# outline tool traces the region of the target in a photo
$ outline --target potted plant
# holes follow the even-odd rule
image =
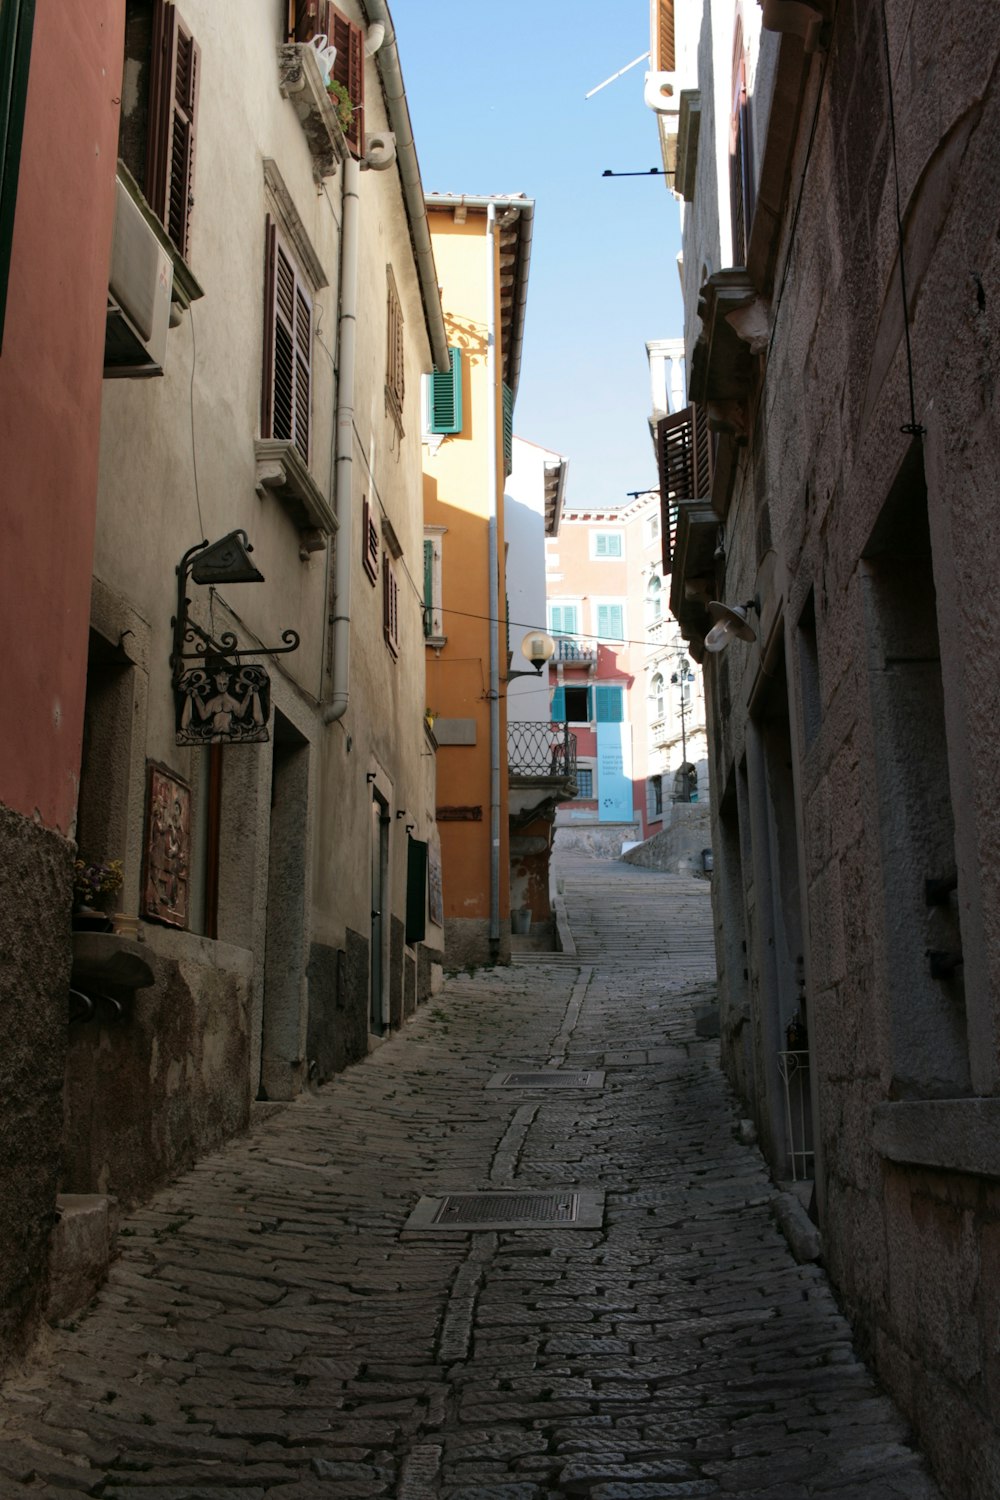
[[[74,864],[72,926],[77,930],[112,931],[112,922],[103,907],[107,898],[114,895],[123,887],[122,861],[116,859],[101,863],[93,863],[78,858]]]
[[[345,85],[337,80],[331,79],[327,86],[327,91],[335,107],[338,123],[345,136],[350,132],[353,123],[354,107],[349,93]]]

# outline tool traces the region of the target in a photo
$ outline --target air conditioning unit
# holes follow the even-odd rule
[[[108,297],[104,377],[145,377],[163,374],[171,305],[173,262],[136,203],[119,178],[116,182],[116,207]]]

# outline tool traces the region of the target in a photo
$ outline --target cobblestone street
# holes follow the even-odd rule
[[[321,1091],[260,1119],[252,1134],[205,1161],[124,1221],[110,1280],[91,1309],[49,1334],[28,1370],[3,1390],[0,1495],[127,1500],[553,1500],[665,1500],[680,1496],[783,1500],[933,1500],[938,1494],[894,1409],[859,1361],[821,1269],[794,1260],[773,1216],[774,1188],[755,1148],[739,1143],[735,1108],[717,1066],[718,1042],[698,1037],[693,1014],[711,992],[713,960],[707,883],[564,854],[558,863],[576,954],[521,956],[511,967],[458,976],[396,1037]],[[604,1193],[601,1227],[406,1227],[421,1198],[516,1190],[523,1212],[536,1212],[539,1189],[557,1201]],[[571,1088],[551,1088],[536,1076],[556,1068],[582,1075]]]

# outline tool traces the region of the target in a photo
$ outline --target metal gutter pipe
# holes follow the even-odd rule
[[[387,105],[390,128],[395,136],[398,169],[402,185],[434,367],[441,372],[450,371],[450,359],[423,190],[392,20],[385,0],[363,0],[363,7],[369,22],[378,22],[385,26],[385,35],[375,57]]]
[[[331,699],[322,709],[323,724],[333,723],[345,714],[349,701],[351,562],[354,554],[352,516],[354,408],[356,362],[360,201],[359,194],[360,164],[352,158],[344,163],[342,228],[340,262],[340,308],[338,324],[338,349],[334,509],[338,521],[334,574],[332,669]]]
[[[488,279],[487,320],[487,359],[486,363],[488,402],[487,448],[490,464],[489,493],[489,652],[490,754],[490,900],[489,937],[494,959],[500,935],[500,736],[498,524],[499,509],[496,338],[496,216],[492,201],[487,208],[487,267]]]

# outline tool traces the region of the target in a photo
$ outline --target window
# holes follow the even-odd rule
[[[655,512],[648,517],[646,524],[646,536],[647,544],[653,544],[659,539],[660,533],[660,518]]]
[[[379,530],[373,518],[369,504],[365,496],[362,506],[362,529],[361,538],[363,567],[373,587],[377,584],[380,546]]]
[[[605,602],[596,605],[597,626],[596,633],[600,641],[612,641],[619,642],[625,640],[624,621],[624,606],[619,603]]]
[[[689,406],[661,419],[656,427],[656,446],[661,502],[663,571],[670,574],[675,549],[678,509],[681,502],[709,497],[712,491],[714,447],[704,408]]]
[[[590,532],[590,555],[592,559],[621,559],[623,555],[623,534],[617,530],[613,532]]]
[[[575,635],[578,630],[578,607],[575,603],[571,604],[549,602],[548,607],[549,623],[549,632],[555,635]]]
[[[593,767],[583,767],[578,765],[575,776],[577,788],[576,798],[582,800],[593,800]]]
[[[597,685],[595,689],[596,719],[598,723],[616,723],[624,721],[624,698],[623,687],[616,685]]]
[[[364,33],[327,0],[289,0],[288,40],[302,43],[311,41],[314,36],[323,34],[337,50],[330,77],[345,87],[353,106],[352,126],[344,134],[353,155],[363,155],[364,129]]]
[[[663,610],[662,591],[662,581],[655,573],[649,580],[647,587],[647,608],[649,624],[654,624],[661,619]]]
[[[0,340],[2,340],[11,244],[15,211],[24,110],[27,91],[35,0],[3,0],[0,4]]]
[[[733,265],[746,267],[754,207],[754,192],[750,109],[747,92],[746,61],[741,18],[737,17],[734,41],[732,103],[730,126],[730,185],[732,220],[732,243]]]
[[[427,429],[429,433],[437,435],[454,435],[460,433],[462,428],[462,361],[460,348],[449,348],[451,363],[449,372],[432,372],[429,377],[428,396]]]
[[[665,711],[664,688],[664,679],[661,673],[655,673],[650,682],[650,718],[655,721],[663,719]]]
[[[424,637],[430,644],[443,644],[446,639],[443,627],[442,592],[442,555],[444,527],[434,527],[425,529],[424,546]]]
[[[389,555],[383,554],[383,631],[385,640],[393,657],[397,657],[399,652],[399,595],[398,582]]]
[[[180,256],[188,256],[193,190],[194,157],[200,61],[199,47],[171,0],[126,0],[125,66],[119,152]]]
[[[385,393],[386,406],[393,418],[399,435],[403,437],[403,425],[402,420],[405,391],[403,319],[392,267],[387,265],[387,339]]]
[[[502,388],[502,401],[504,472],[504,476],[509,476],[512,471],[513,418],[514,396],[510,387],[504,382]]]
[[[266,231],[264,374],[261,425],[263,438],[290,441],[308,465],[310,438],[312,316],[312,302],[303,280],[273,221],[268,217]]]
[[[647,778],[647,818],[651,820],[662,818],[663,810],[663,788],[661,775],[655,775]]]
[[[552,722],[591,723],[591,700],[590,691],[587,687],[559,686],[553,694],[550,716]]]

